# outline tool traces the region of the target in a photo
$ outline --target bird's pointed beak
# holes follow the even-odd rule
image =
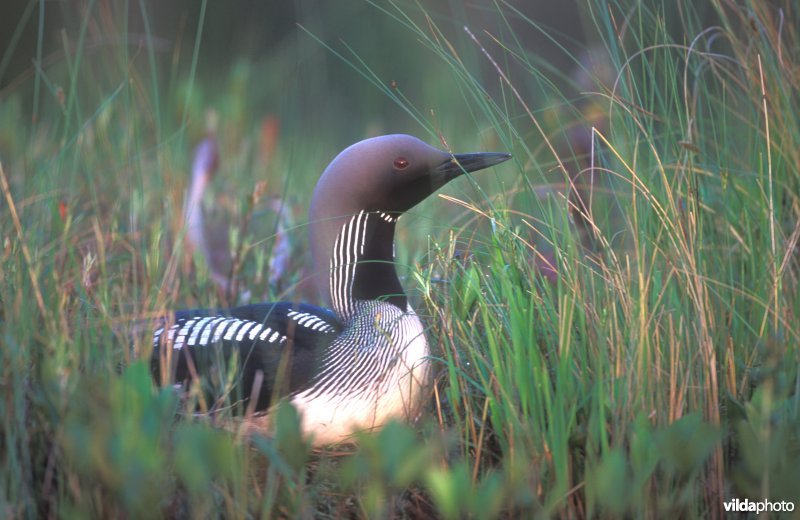
[[[444,176],[447,181],[459,176],[467,172],[475,172],[501,163],[511,158],[511,154],[499,152],[481,152],[477,153],[453,154],[434,169],[434,172]]]

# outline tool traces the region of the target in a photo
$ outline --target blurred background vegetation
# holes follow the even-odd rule
[[[238,101],[237,124],[257,124],[265,112],[278,116],[287,133],[308,132],[310,143],[319,140],[336,151],[351,143],[353,132],[419,131],[418,125],[397,104],[342,62],[320,40],[356,63],[362,60],[380,82],[392,83],[421,109],[435,108],[463,110],[447,88],[452,71],[399,21],[381,11],[392,5],[363,2],[328,3],[315,1],[269,3],[247,0],[224,2],[43,2],[44,18],[37,2],[13,0],[5,4],[0,36],[6,53],[0,75],[0,88],[24,97],[30,104],[34,90],[17,87],[35,76],[37,61],[51,70],[68,65],[68,58],[79,51],[83,59],[97,62],[92,79],[106,81],[105,89],[121,79],[118,60],[125,55],[129,66],[146,75],[147,88],[157,88],[159,98],[168,94],[181,99],[188,82],[203,92],[192,97],[190,114]],[[478,75],[491,69],[461,28],[467,23],[500,35],[527,25],[526,16],[542,25],[541,30],[524,30],[525,46],[537,50],[538,59],[557,70],[574,67],[570,56],[586,46],[581,14],[573,0],[557,4],[517,2],[508,5],[520,13],[505,20],[491,3],[431,2],[424,7],[445,38],[458,47],[460,58],[475,64]],[[182,114],[163,113],[160,125],[173,123],[168,117]],[[86,13],[97,9],[97,19],[87,23]],[[457,125],[452,117],[441,118],[441,124]],[[117,61],[116,66],[100,61],[105,57]],[[191,59],[197,43],[198,60]],[[496,92],[498,84],[486,86]]]
[[[800,19],[793,2],[518,2],[310,2],[90,0],[67,1],[10,0],[0,6],[0,443],[0,517],[564,517],[722,517],[724,499],[800,500],[800,291],[797,284],[800,225]],[[245,439],[217,426],[228,417],[192,418],[203,396],[198,384],[185,400],[153,384],[148,369],[149,339],[130,325],[176,307],[204,307],[233,303],[213,287],[203,258],[185,252],[182,208],[195,144],[211,131],[220,144],[221,165],[207,202],[232,222],[231,250],[240,256],[236,277],[255,299],[311,298],[305,290],[305,211],[315,179],[335,153],[356,140],[383,133],[407,132],[452,151],[511,151],[515,161],[453,184],[412,211],[398,229],[398,264],[405,286],[428,328],[437,378],[424,419],[415,425],[393,425],[352,445],[313,453],[299,436],[294,410],[280,408],[274,438]],[[292,258],[278,285],[269,282],[267,267],[280,241],[288,241]],[[278,198],[290,211],[279,217],[267,202]]]

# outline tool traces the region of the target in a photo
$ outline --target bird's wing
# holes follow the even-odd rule
[[[311,305],[285,302],[248,305],[224,310],[211,309],[178,311],[174,316],[161,319],[153,335],[154,348],[151,366],[155,379],[160,382],[162,367],[169,370],[169,380],[180,384],[195,377],[218,382],[228,374],[229,364],[232,356],[238,356],[239,372],[237,383],[238,397],[245,401],[255,392],[257,396],[256,411],[265,410],[276,398],[304,389],[311,382],[328,347],[341,332],[343,325],[332,311]]]

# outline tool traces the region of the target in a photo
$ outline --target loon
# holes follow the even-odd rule
[[[219,149],[215,138],[209,135],[197,145],[192,166],[192,177],[184,209],[184,224],[186,228],[186,241],[190,248],[199,252],[207,263],[211,279],[227,299],[231,288],[232,260],[230,252],[229,230],[227,225],[213,225],[207,221],[202,205],[207,187],[216,173],[219,166]]]
[[[429,348],[420,319],[412,309],[394,267],[394,233],[399,217],[451,180],[467,172],[478,171],[510,159],[510,154],[491,152],[450,155],[414,137],[396,134],[365,139],[340,152],[323,172],[313,192],[309,213],[310,241],[315,285],[328,308],[293,302],[258,303],[227,309],[183,310],[160,319],[153,334],[152,373],[157,382],[185,383],[195,377],[208,376],[213,368],[225,372],[234,353],[238,357],[241,394],[251,412],[243,420],[247,433],[270,433],[270,411],[277,400],[289,401],[299,412],[303,434],[317,446],[347,442],[355,432],[378,429],[390,419],[413,419],[418,415],[429,376]]]
[[[220,219],[208,220],[203,207],[203,201],[210,183],[216,174],[220,163],[219,147],[213,133],[209,132],[203,140],[195,147],[191,179],[184,207],[184,225],[186,230],[185,241],[191,251],[195,251],[204,259],[208,269],[210,279],[218,289],[225,301],[229,301],[233,298],[240,300],[249,300],[251,293],[250,289],[240,287],[234,277],[234,259],[230,251],[232,223]],[[270,256],[267,277],[269,285],[273,290],[278,288],[282,276],[286,271],[290,263],[289,243],[287,236],[288,224],[291,220],[291,212],[287,204],[279,197],[270,197],[267,202],[267,207],[277,215],[275,226],[275,242]],[[259,198],[254,193],[253,200]]]

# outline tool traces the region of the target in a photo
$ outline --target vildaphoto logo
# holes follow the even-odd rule
[[[752,501],[747,498],[743,500],[738,498],[734,498],[723,503],[726,512],[754,512],[758,514],[764,512],[790,512],[794,511],[795,507],[794,503],[789,501],[777,501],[773,502],[766,499],[759,501]]]

